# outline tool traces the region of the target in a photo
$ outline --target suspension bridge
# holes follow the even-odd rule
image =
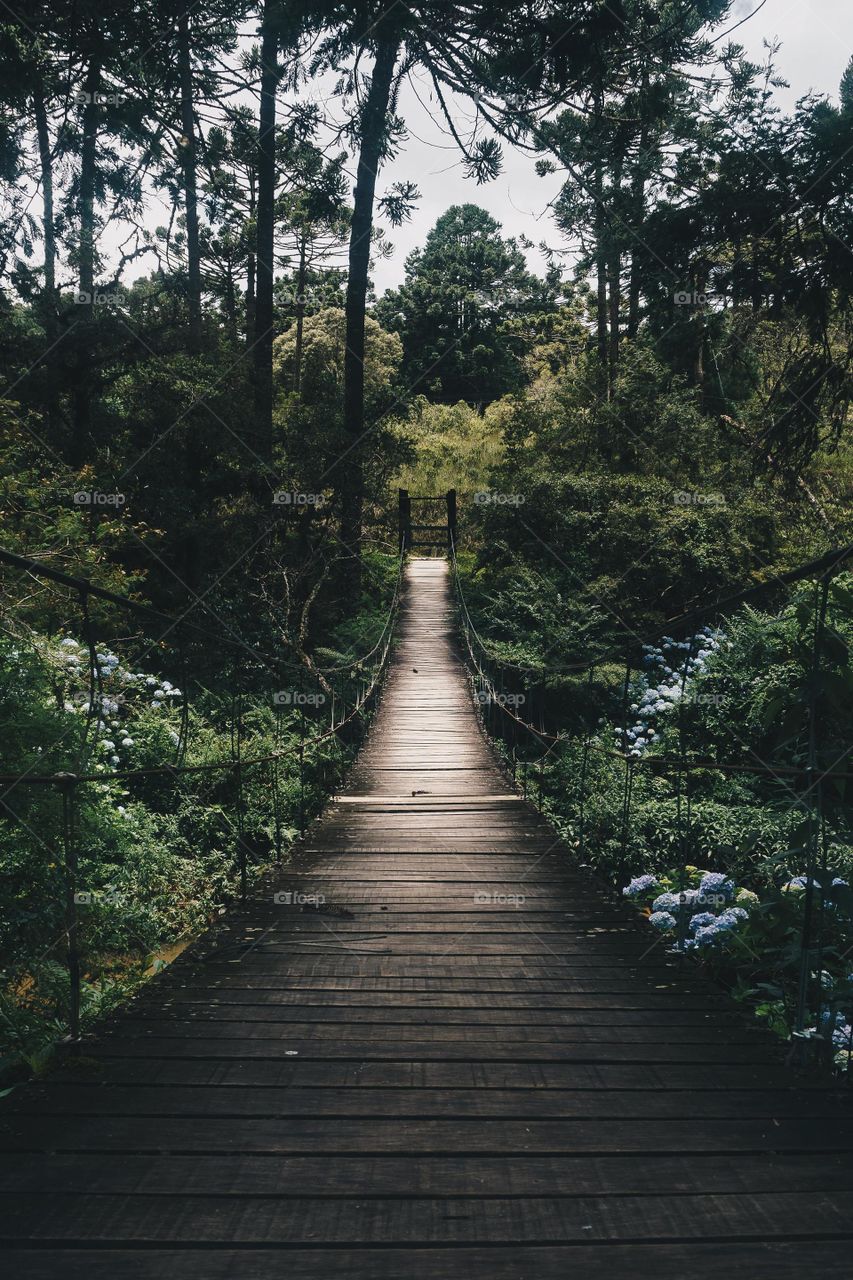
[[[840,1275],[848,1268],[853,1234],[853,1126],[846,1091],[784,1064],[784,1045],[749,1019],[689,961],[672,955],[632,909],[583,869],[513,779],[486,737],[456,640],[457,618],[445,559],[409,557],[381,701],[348,782],[309,828],[292,862],[249,889],[244,899],[47,1079],[15,1089],[2,1103],[0,1139],[4,1250],[10,1276],[123,1280],[302,1277],[527,1280],[563,1277],[701,1280],[716,1275],[784,1280]]]

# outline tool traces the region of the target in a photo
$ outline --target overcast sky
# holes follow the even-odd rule
[[[391,259],[377,262],[372,275],[379,293],[402,282],[406,253],[421,244],[439,215],[451,204],[469,201],[483,206],[502,224],[505,235],[525,235],[536,243],[544,240],[558,248],[560,241],[546,207],[562,185],[557,174],[545,179],[536,176],[531,159],[524,154],[504,148],[504,173],[494,182],[480,186],[464,177],[455,147],[431,115],[428,93],[424,85],[405,87],[399,107],[411,134],[399,157],[381,170],[379,190],[396,180],[416,180],[423,195],[410,223],[389,233],[396,250]],[[765,5],[732,35],[755,61],[764,60],[763,40],[776,37],[783,43],[777,61],[780,72],[790,83],[790,89],[777,91],[781,106],[791,107],[797,98],[812,90],[837,98],[839,82],[853,50],[853,0],[766,0]],[[761,0],[736,0],[734,11],[722,30],[754,11]],[[542,259],[535,250],[528,255],[532,268],[542,270]]]

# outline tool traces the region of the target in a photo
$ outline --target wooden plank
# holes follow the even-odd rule
[[[280,1087],[448,1088],[513,1089],[663,1090],[672,1095],[673,1107],[678,1106],[680,1091],[752,1090],[761,1092],[792,1087],[792,1074],[779,1064],[770,1064],[764,1059],[756,1065],[696,1064],[639,1064],[543,1062],[468,1060],[384,1060],[345,1059],[334,1061],[288,1057],[272,1059],[240,1058],[232,1060],[158,1057],[120,1059],[87,1057],[81,1066],[70,1063],[51,1074],[51,1085],[85,1079],[101,1083],[136,1084]],[[827,1093],[824,1082],[815,1077],[796,1078],[796,1088]],[[6,1105],[15,1110],[24,1091],[16,1090]]]
[[[746,1153],[670,1155],[655,1154],[649,1161],[637,1156],[535,1155],[514,1152],[507,1155],[315,1155],[292,1156],[236,1154],[227,1159],[219,1155],[55,1154],[26,1157],[0,1155],[0,1192],[53,1194],[78,1190],[99,1194],[170,1196],[174,1194],[214,1194],[233,1197],[306,1195],[357,1198],[365,1195],[400,1196],[425,1195],[454,1200],[493,1196],[646,1195],[651,1184],[657,1194],[711,1193],[830,1192],[850,1185],[853,1163],[850,1154],[826,1153],[820,1161],[803,1154]]]
[[[207,1153],[264,1152],[284,1154],[449,1153],[579,1153],[651,1155],[657,1153],[788,1151],[849,1154],[853,1140],[853,1123],[847,1119],[819,1125],[809,1118],[792,1117],[706,1121],[604,1120],[407,1119],[404,1124],[393,1118],[345,1118],[332,1121],[303,1116],[287,1120],[207,1117],[203,1123],[176,1117],[155,1123],[150,1117],[66,1116],[59,1125],[54,1117],[5,1115],[0,1130],[0,1150],[11,1152],[70,1151]]]
[[[177,1244],[222,1243],[307,1245],[321,1238],[325,1244],[369,1244],[379,1238],[391,1245],[477,1244],[568,1243],[586,1246],[619,1238],[659,1244],[683,1240],[751,1240],[838,1237],[853,1239],[853,1192],[838,1189],[834,1194],[819,1192],[686,1195],[677,1196],[490,1198],[468,1199],[454,1211],[445,1199],[365,1197],[358,1201],[304,1197],[244,1197],[237,1201],[197,1196],[54,1195],[48,1214],[41,1196],[10,1194],[8,1222],[0,1222],[0,1238],[10,1241],[38,1240],[57,1245],[82,1238],[100,1244],[168,1242]]]
[[[330,1117],[480,1118],[501,1119],[550,1118],[665,1120],[799,1117],[814,1116],[851,1119],[853,1102],[829,1091],[767,1090],[628,1090],[604,1089],[568,1090],[455,1088],[307,1087],[284,1086],[260,1088],[240,1084],[215,1087],[98,1085],[90,1083],[40,1086],[19,1093],[9,1107],[16,1115],[168,1116],[237,1118]]]
[[[21,1280],[107,1280],[200,1280],[282,1280],[327,1280],[336,1275],[351,1280],[451,1280],[455,1277],[503,1280],[718,1280],[721,1274],[732,1280],[838,1280],[849,1263],[850,1244],[848,1240],[771,1241],[692,1241],[688,1244],[620,1244],[517,1247],[494,1245],[459,1248],[431,1247],[327,1248],[227,1248],[107,1248],[94,1251],[64,1248],[30,1250],[10,1249],[6,1255],[10,1273]]]
[[[424,1018],[417,1023],[396,1022],[391,1018],[371,1024],[356,1025],[346,1020],[319,1022],[248,1020],[208,1022],[176,1015],[171,1018],[150,1019],[123,1018],[105,1037],[105,1049],[113,1050],[113,1037],[120,1036],[123,1041],[186,1039],[203,1027],[201,1035],[215,1036],[224,1044],[236,1039],[243,1043],[276,1045],[293,1040],[312,1042],[320,1052],[329,1042],[341,1046],[364,1042],[413,1046],[441,1044],[464,1046],[490,1043],[508,1048],[515,1044],[524,1046],[534,1055],[539,1046],[619,1045],[658,1048],[663,1040],[668,1046],[704,1046],[712,1036],[714,1044],[721,1047],[764,1047],[764,1035],[730,1020],[714,1027],[651,1023],[634,1026],[614,1026],[608,1016],[598,1024],[562,1026],[542,1024],[476,1026],[449,1024]]]

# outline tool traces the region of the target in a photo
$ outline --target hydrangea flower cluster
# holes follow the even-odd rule
[[[658,887],[660,882],[656,876],[652,874],[645,874],[631,880],[628,885],[623,888],[622,892],[624,896],[636,898]]]
[[[782,885],[782,892],[795,892],[799,890],[804,891],[808,886],[810,878],[806,875],[799,875],[794,877],[789,881]],[[849,882],[841,877],[834,877],[831,883],[831,887],[849,887]],[[812,877],[811,882],[814,890],[820,891],[820,882],[816,879]]]
[[[676,917],[669,912],[664,910],[659,910],[651,913],[648,919],[650,924],[655,928],[662,932],[668,932],[676,927]]]
[[[627,755],[635,757],[641,756],[653,742],[658,733],[654,725],[656,717],[667,714],[682,698],[682,686],[701,674],[708,661],[722,643],[722,632],[705,626],[689,641],[677,641],[671,637],[663,637],[660,646],[645,645],[643,663],[645,669],[641,674],[642,691],[638,701],[631,703],[631,710],[637,717],[635,722],[627,731]],[[621,749],[623,742],[622,730],[615,730],[616,746]]]
[[[838,913],[845,916],[851,915],[847,906],[840,906],[832,891],[839,888],[849,889],[849,882],[844,878],[837,876],[832,879],[831,884],[821,887],[821,883],[815,878],[810,879],[815,897],[822,898],[823,910],[829,913]],[[783,893],[799,896],[805,894],[809,884],[809,877],[805,875],[797,875],[781,886]]]
[[[146,701],[152,709],[163,709],[182,697],[181,690],[149,673],[131,671],[121,665],[119,657],[105,648],[95,651],[100,677],[101,692],[97,695],[98,718],[95,725],[97,736],[95,748],[98,758],[94,766],[96,771],[104,772],[122,765],[122,753],[135,745],[124,721],[131,704]],[[58,661],[68,680],[71,692],[64,705],[66,711],[88,714],[89,704],[89,651],[71,636],[59,641],[57,653]],[[179,734],[169,729],[170,740],[177,746]]]
[[[687,879],[695,882],[680,889],[673,887],[680,877],[675,872],[659,876],[647,874],[636,877],[623,889],[623,895],[642,905],[645,898],[650,926],[665,934],[679,934],[673,940],[674,948],[685,951],[700,950],[724,940],[748,920],[750,910],[760,902],[757,895],[746,889],[737,890],[732,878],[721,872],[704,871],[690,866],[686,871]]]
[[[819,1017],[820,1033],[815,1025],[804,1029],[809,1036],[825,1036],[829,1034],[835,1053],[835,1061],[837,1066],[846,1068],[850,1057],[853,1052],[853,1029],[848,1013],[826,1008]],[[821,987],[825,986],[821,973]]]

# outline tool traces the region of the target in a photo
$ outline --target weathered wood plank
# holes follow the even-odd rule
[[[105,1248],[94,1251],[81,1249],[10,1250],[7,1255],[10,1272],[20,1280],[96,1280],[200,1280],[280,1280],[283,1274],[291,1280],[327,1280],[336,1275],[351,1280],[450,1280],[455,1276],[488,1280],[610,1280],[717,1280],[722,1273],[731,1280],[838,1280],[849,1260],[849,1241],[779,1241],[771,1238],[765,1241],[692,1241],[688,1244],[625,1244],[521,1247],[493,1245],[461,1248],[431,1247],[327,1248],[223,1248],[139,1249]]]

